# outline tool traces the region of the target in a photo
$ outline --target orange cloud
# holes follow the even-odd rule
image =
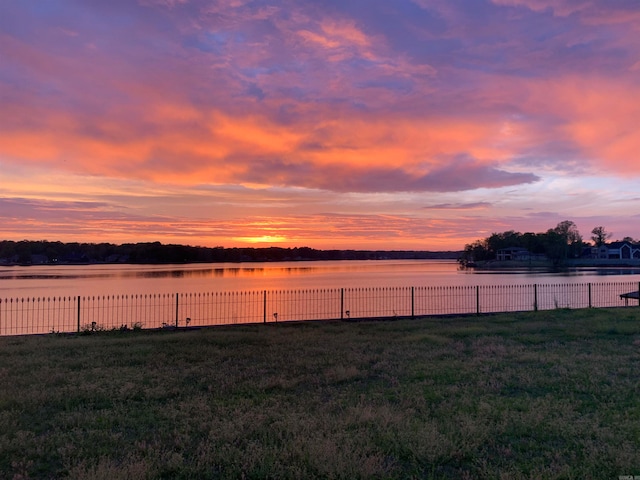
[[[307,28],[298,30],[297,34],[306,42],[319,47],[327,52],[321,52],[320,55],[326,54],[328,60],[334,62],[340,62],[352,57],[362,56],[364,58],[372,59],[377,56],[371,51],[372,43],[371,39],[359,29],[352,22],[330,18],[325,18],[319,21],[319,25],[313,25],[314,31]]]
[[[264,114],[239,115],[198,109],[188,103],[158,102],[149,105],[149,109],[140,113],[133,111],[127,123],[122,123],[119,113],[98,117],[76,116],[54,111],[43,111],[34,127],[20,129],[21,121],[0,132],[0,149],[10,157],[56,165],[60,168],[95,174],[155,179],[180,183],[255,183],[254,169],[275,162],[307,169],[307,177],[298,179],[291,175],[284,177],[275,172],[271,181],[283,185],[327,188],[330,184],[322,178],[324,169],[329,174],[339,168],[344,176],[362,175],[362,168],[396,168],[415,176],[425,175],[448,159],[464,153],[487,165],[505,163],[511,158],[512,152],[505,142],[513,136],[514,126],[506,132],[502,121],[472,121],[456,117],[408,118],[396,114],[380,119],[343,110],[339,116],[333,115],[327,106],[313,113],[300,124],[283,124]],[[28,113],[13,105],[16,117],[27,117]],[[316,121],[317,116],[325,114],[329,120]]]
[[[640,86],[632,84],[616,78],[567,76],[562,78],[530,84],[532,94],[530,100],[531,110],[541,115],[554,115],[557,120],[553,128],[562,132],[564,137],[572,142],[581,152],[582,158],[589,162],[591,168],[597,171],[627,176],[630,172],[640,173],[640,165],[635,159],[640,148],[640,137],[637,132],[637,120],[640,116]],[[555,133],[540,125],[541,134],[552,135]]]
[[[41,232],[62,235],[65,227],[88,236],[102,231],[119,238],[203,239],[203,243],[225,243],[224,239],[320,245],[329,238],[341,245],[418,244],[428,237],[433,244],[473,239],[486,230],[538,224],[563,198],[561,221],[598,204],[613,205],[615,198],[604,197],[594,177],[637,177],[639,86],[637,79],[640,14],[632,4],[574,0],[499,0],[470,7],[463,2],[371,1],[366,11],[344,2],[271,3],[267,5],[241,0],[212,1],[152,0],[87,5],[81,12],[62,1],[52,0],[48,10],[16,1],[3,8],[4,30],[0,35],[0,178],[0,199],[23,199],[10,204],[25,217],[6,215],[5,232]],[[634,195],[621,200],[627,209],[638,206]]]

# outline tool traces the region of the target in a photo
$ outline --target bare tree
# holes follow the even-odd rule
[[[593,228],[592,233],[591,239],[592,239],[596,247],[599,247],[605,244],[607,239],[611,238],[612,234],[606,231],[605,227],[601,226],[596,226],[598,227]]]

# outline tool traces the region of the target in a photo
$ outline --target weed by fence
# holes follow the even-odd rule
[[[614,307],[629,304],[620,294],[640,290],[640,284],[633,282],[613,283],[541,284],[489,286],[399,287],[354,288],[161,294],[133,294],[129,295],[8,298],[0,299],[0,335],[17,335],[56,332],[78,332],[96,330],[175,327],[287,321],[374,318],[386,318],[491,313],[569,308]]]

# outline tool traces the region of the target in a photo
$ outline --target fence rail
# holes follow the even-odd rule
[[[133,294],[127,295],[0,298],[0,336],[115,329],[176,327],[314,320],[411,317],[547,310],[558,308],[583,308],[614,307],[640,303],[635,297],[623,298],[623,294],[640,291],[640,282],[619,282],[613,283],[542,284],[489,286],[389,287],[224,292],[159,294]]]

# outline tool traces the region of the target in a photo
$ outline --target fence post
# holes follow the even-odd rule
[[[263,323],[265,323],[267,322],[266,318],[267,318],[266,314],[267,306],[267,292],[265,289],[263,292]]]
[[[638,282],[638,305],[640,308],[640,282]]]
[[[534,311],[537,312],[538,310],[538,287],[537,289],[538,285],[536,284],[534,284]]]
[[[179,316],[179,293],[176,293],[176,300],[175,319],[175,325],[176,329],[178,328]]]
[[[411,287],[411,317],[412,319],[415,318],[415,297],[414,293],[415,287]]]
[[[588,307],[591,308],[592,308],[592,292],[591,283],[588,283]]]
[[[81,297],[79,296],[77,296],[77,332],[80,333],[81,325]]]
[[[476,315],[480,316],[480,288],[478,284],[476,287]]]
[[[341,292],[340,309],[340,319],[343,320],[344,320],[344,288],[341,288]]]

